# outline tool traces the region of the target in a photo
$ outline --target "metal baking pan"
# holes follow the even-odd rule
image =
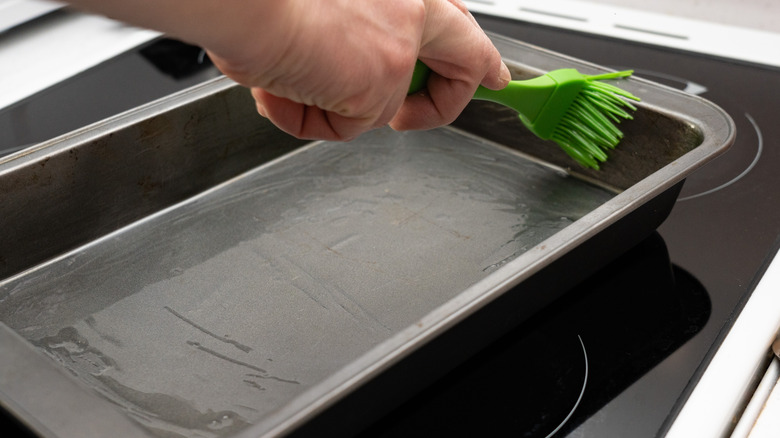
[[[373,131],[349,143],[307,142],[286,136],[256,114],[247,90],[220,78],[0,160],[0,352],[0,404],[42,436],[246,436],[322,434],[331,429],[344,435],[356,430],[550,302],[651,233],[668,216],[685,176],[724,151],[734,139],[734,124],[726,113],[703,99],[635,78],[620,85],[643,99],[635,119],[622,125],[627,138],[600,171],[584,171],[555,147],[530,135],[511,111],[489,103],[472,103],[453,126],[425,132]],[[604,68],[500,37],[492,37],[518,79],[556,68],[573,67],[589,74]]]

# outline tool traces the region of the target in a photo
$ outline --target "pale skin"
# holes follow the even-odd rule
[[[349,140],[369,130],[388,125],[397,130],[429,129],[451,123],[465,107],[479,84],[492,89],[504,88],[511,77],[496,49],[460,0],[70,0],[73,6],[143,27],[153,29],[204,48],[220,71],[251,90],[259,113],[290,134],[305,139]],[[434,70],[425,91],[407,97],[413,67],[418,58]]]

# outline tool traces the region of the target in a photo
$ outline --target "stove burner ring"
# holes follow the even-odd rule
[[[751,163],[740,174],[728,181],[720,185],[708,190],[695,194],[684,197],[680,197],[677,201],[679,202],[688,200],[711,194],[727,187],[737,182],[751,172],[758,162],[763,152],[764,145],[762,133],[754,118],[747,113],[744,113],[744,115],[755,131],[757,138],[757,151]]]
[[[584,373],[583,384],[580,393],[571,410],[558,426],[554,430],[548,434],[545,438],[550,438],[560,431],[569,420],[572,416],[578,407],[583,397],[587,385],[589,369],[589,363],[586,349],[583,341],[580,335],[577,336],[581,346],[584,360]]]
[[[744,116],[753,128],[756,134],[757,140],[757,148],[751,162],[743,170],[741,167],[745,162],[735,162],[741,164],[729,170],[737,172],[741,171],[738,175],[712,188],[701,187],[698,193],[694,190],[692,194],[679,197],[676,201],[684,201],[693,199],[708,195],[730,186],[743,178],[752,171],[763,153],[763,137],[760,129],[754,118],[745,111]],[[680,90],[689,94],[697,95],[701,95],[710,91],[706,85],[700,84],[679,76],[651,70],[639,69],[635,69],[635,75],[640,75]],[[690,187],[690,182],[685,186]],[[748,160],[752,157],[744,157]],[[725,177],[729,174],[722,174]]]

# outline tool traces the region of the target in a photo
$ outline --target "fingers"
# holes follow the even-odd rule
[[[432,1],[428,14],[435,14],[427,25],[420,52],[418,57],[425,62],[436,72],[448,78],[479,84],[492,89],[500,89],[505,87],[511,78],[510,72],[502,60],[498,51],[461,0]]]
[[[473,95],[476,87],[465,81],[449,79],[433,72],[427,82],[427,89],[407,97],[403,105],[390,123],[391,128],[398,130],[415,130],[428,129],[452,123],[462,111]]]
[[[388,116],[384,116],[384,120],[380,122],[379,119],[369,118],[346,117],[330,111],[326,111],[318,107],[295,102],[286,98],[275,96],[262,89],[252,88],[252,94],[255,99],[258,113],[267,118],[280,129],[289,134],[302,139],[341,141],[348,141],[367,131],[387,124]]]
[[[511,72],[498,53],[498,57],[493,57],[492,62],[494,63],[483,78],[480,84],[485,87],[494,90],[500,90],[506,87],[511,80]]]
[[[427,90],[407,97],[403,105],[390,123],[391,127],[397,130],[427,129],[451,123],[462,111],[468,103],[479,85],[494,89],[504,88],[511,78],[510,72],[502,60],[497,50],[462,3],[458,0],[428,1],[428,18],[419,57],[433,71],[427,83]]]
[[[387,17],[403,4],[412,5],[413,1],[397,4],[387,11],[387,3],[377,3],[360,3],[366,7],[373,5],[383,6],[374,12],[381,13],[373,39],[366,37],[373,31],[351,32],[362,35],[361,39],[350,38],[338,44],[319,38],[306,40],[307,44],[299,44],[302,55],[288,60],[307,60],[305,64],[294,63],[287,74],[273,76],[278,79],[267,83],[274,86],[268,89],[252,88],[259,113],[269,119],[282,130],[296,137],[308,139],[349,140],[369,130],[388,124],[396,130],[427,129],[449,124],[461,113],[479,85],[494,89],[504,88],[511,77],[495,47],[460,0],[420,0],[426,8],[418,21],[400,18],[392,26],[386,25]],[[406,96],[415,58],[424,61],[433,71],[425,91],[411,96]],[[403,25],[409,28],[400,33],[407,40],[395,38],[399,35],[397,27]],[[306,28],[322,25],[328,29],[340,20],[327,25],[317,22]]]

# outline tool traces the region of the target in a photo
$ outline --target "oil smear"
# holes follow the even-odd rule
[[[100,396],[121,407],[127,416],[139,424],[153,436],[164,438],[180,437],[185,438],[201,437],[206,438],[215,438],[232,435],[252,424],[236,412],[225,410],[216,412],[211,410],[202,412],[187,402],[171,395],[159,393],[138,391],[120,383],[109,375],[112,370],[120,370],[115,361],[90,344],[86,338],[80,334],[75,327],[66,327],[59,330],[56,335],[44,337],[31,342],[46,355],[92,389]]]

